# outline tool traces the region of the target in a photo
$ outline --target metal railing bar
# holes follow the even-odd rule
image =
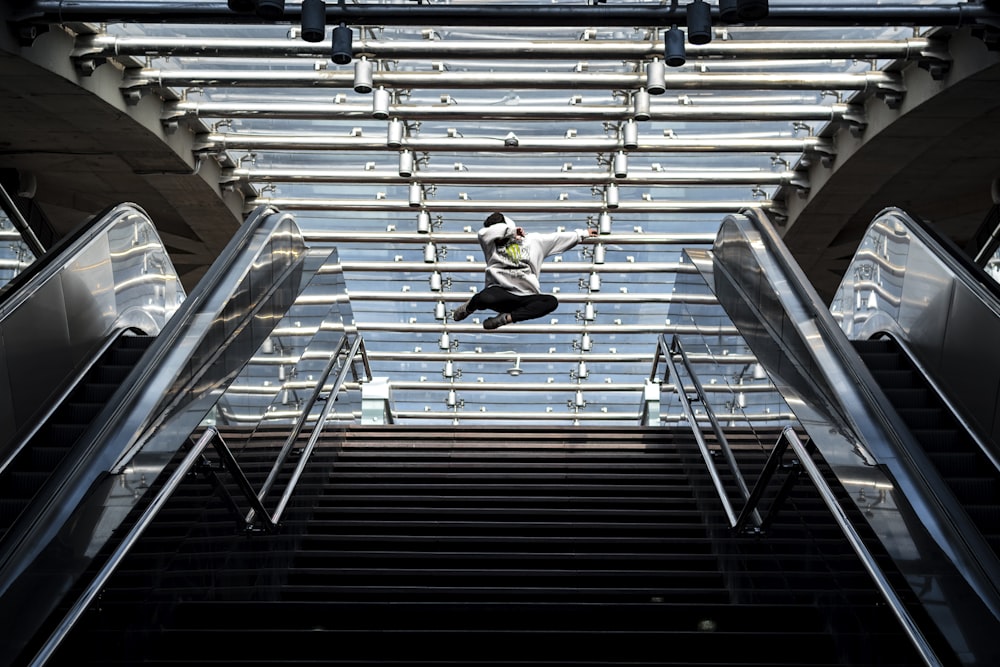
[[[898,596],[882,570],[847,517],[826,481],[811,458],[805,446],[791,427],[785,427],[780,436],[788,441],[803,468],[866,569],[902,626],[905,632],[928,667],[940,667],[942,663]]]
[[[750,495],[750,491],[740,470],[724,432],[719,423],[705,391],[687,356],[680,339],[674,335],[666,357],[670,363],[675,377],[679,378],[674,361],[674,354],[679,358],[692,383],[697,399],[704,407],[706,416],[716,437],[718,444],[738,487],[740,493],[745,504]],[[755,525],[759,526],[761,522],[759,514],[753,509],[752,516]],[[730,510],[730,525],[734,527],[737,520]],[[686,391],[679,392],[677,396],[683,396],[685,401],[688,401]],[[696,437],[700,438],[701,432],[694,428],[697,432]],[[706,461],[714,467],[709,457]],[[693,419],[692,426],[696,423]]]
[[[721,479],[714,463],[707,444],[698,425],[698,421],[694,414],[686,391],[676,391],[683,412],[687,419],[699,450],[731,526],[736,523],[736,516]],[[669,369],[669,375],[673,377],[679,377],[678,369],[674,361],[673,352],[666,344],[665,337],[660,337],[660,344],[663,349],[663,357]]]
[[[663,45],[660,40],[505,39],[484,41],[454,39],[419,41],[359,38],[355,40],[360,50],[374,60],[385,58],[474,59],[493,58],[541,60],[595,60],[603,58],[611,61],[654,58],[662,55]],[[329,55],[326,45],[282,38],[150,36],[113,35],[103,33],[78,36],[73,51],[73,58],[115,57],[128,56],[226,58],[325,58]],[[925,37],[911,37],[906,39],[836,40],[809,39],[734,41],[715,40],[703,45],[685,44],[686,56],[692,60],[701,58],[800,59],[806,58],[863,60],[872,58],[894,60],[924,56],[940,51],[939,42]]]
[[[320,416],[314,426],[287,487],[275,510],[274,519],[277,523],[283,514],[288,502],[325,426],[327,419],[348,372],[353,370],[353,360],[362,347],[362,337],[356,336],[336,380],[334,387],[326,401]],[[309,408],[303,410],[303,417],[307,416],[318,394],[318,392],[310,398]]]
[[[256,496],[258,500],[263,501],[269,493],[279,476],[281,469],[284,465],[298,438],[306,425],[306,421],[322,390],[327,378],[335,367],[342,352],[347,344],[348,337],[344,335],[340,339],[336,348],[330,355],[327,363],[301,411],[301,415],[286,438],[267,477]],[[252,509],[247,515],[245,521],[248,526],[252,525],[256,514]],[[294,489],[294,481],[290,481],[285,493]],[[271,522],[277,524],[277,519],[273,516],[264,518]],[[301,456],[299,466],[307,462],[307,457]],[[332,394],[329,403],[335,399]]]

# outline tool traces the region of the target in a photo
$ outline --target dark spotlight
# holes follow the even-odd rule
[[[768,16],[769,10],[767,0],[737,0],[737,10],[739,19],[743,21],[754,21],[762,19]]]
[[[690,43],[698,45],[709,43],[712,38],[712,29],[711,10],[709,5],[703,0],[694,0],[687,4],[686,11],[687,36]]]
[[[738,0],[719,0],[719,5],[720,19],[725,22],[730,23],[735,23],[739,21],[738,6]]]
[[[685,47],[685,37],[683,32],[675,25],[668,30],[665,36],[665,61],[668,66],[673,67],[679,67],[685,64],[686,60]]]
[[[243,13],[248,13],[255,10],[256,4],[254,0],[228,0],[228,6],[231,11]]]
[[[265,20],[276,20],[282,18],[284,14],[285,0],[257,0],[256,12],[259,17]]]
[[[301,8],[301,35],[304,41],[314,43],[323,41],[325,34],[326,4],[324,0],[303,0]]]
[[[332,46],[331,59],[335,64],[342,65],[350,63],[353,56],[352,42],[353,34],[351,29],[342,23],[339,26],[334,28],[332,32]]]

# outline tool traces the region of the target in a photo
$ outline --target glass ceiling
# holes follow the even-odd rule
[[[755,205],[780,218],[782,199],[809,185],[803,164],[833,156],[829,129],[858,121],[855,97],[894,88],[888,65],[921,52],[906,45],[925,31],[912,25],[871,27],[716,25],[708,45],[686,44],[686,64],[664,68],[663,90],[658,86],[665,32],[661,27],[352,26],[353,60],[342,66],[330,61],[330,25],[322,42],[305,42],[296,21],[267,25],[152,22],[104,23],[88,39],[127,64],[124,93],[157,90],[165,99],[164,122],[201,123],[198,152],[227,166],[224,186],[248,192],[247,212],[264,203],[292,213],[313,247],[336,248],[353,318],[366,348],[372,377],[388,379],[396,423],[460,423],[639,424],[659,338],[680,335],[688,351],[700,357],[717,413],[746,412],[751,420],[782,420],[786,414],[684,253],[685,248],[709,248],[724,215]],[[487,332],[480,327],[484,312],[457,324],[450,312],[482,286],[483,262],[474,233],[492,210],[504,211],[529,231],[598,227],[600,238],[545,261],[542,290],[558,295],[560,306],[550,317]],[[291,320],[278,327],[278,348],[302,354]],[[668,379],[662,386],[661,420],[681,419]],[[492,5],[488,2],[387,2],[372,5]],[[339,419],[357,418],[357,396],[337,408]],[[286,382],[284,366],[270,379],[269,387]],[[852,7],[859,3],[827,0],[823,8]],[[899,7],[952,3],[894,2]],[[771,0],[771,10],[799,3]],[[556,0],[544,6],[591,4]],[[245,381],[233,390],[254,393]]]

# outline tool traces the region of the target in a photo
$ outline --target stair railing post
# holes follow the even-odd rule
[[[655,426],[660,424],[660,384],[646,379],[643,389],[643,423],[646,425]]]

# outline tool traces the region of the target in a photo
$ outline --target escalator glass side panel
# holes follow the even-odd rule
[[[24,273],[0,301],[0,404],[11,406],[0,418],[0,460],[13,445],[17,434],[40,420],[40,411],[52,403],[55,395],[115,332],[132,326],[150,335],[156,335],[185,298],[184,290],[152,222],[140,208],[127,203],[112,208],[102,217],[78,230]]]
[[[995,343],[1000,339],[1000,297],[995,285],[967,260],[960,259],[920,222],[899,208],[887,208],[877,216],[869,227],[830,306],[831,313],[849,339],[867,339],[884,332],[904,342],[919,364],[939,385],[974,430],[993,448],[993,459],[1000,458],[1000,356]]]

